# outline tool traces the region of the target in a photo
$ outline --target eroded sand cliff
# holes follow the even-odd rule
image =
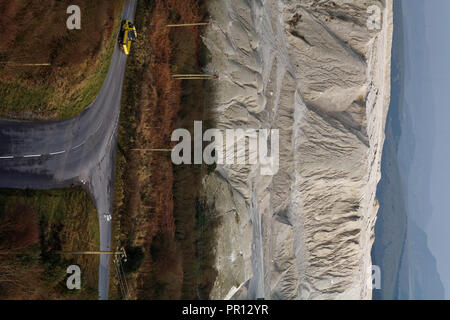
[[[380,177],[380,163],[384,137],[384,128],[390,93],[390,59],[392,32],[392,1],[356,0],[210,0],[211,23],[203,39],[212,56],[207,70],[220,76],[214,83],[214,98],[212,112],[218,129],[243,128],[280,129],[280,165],[276,176],[262,176],[257,165],[218,165],[214,173],[204,179],[205,193],[223,220],[217,234],[216,264],[218,276],[210,298],[323,299],[371,299],[371,249],[377,210],[376,187]],[[381,29],[368,30],[367,21],[373,12],[367,12],[371,4],[381,8]]]

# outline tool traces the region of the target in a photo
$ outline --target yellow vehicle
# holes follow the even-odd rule
[[[119,44],[123,50],[126,55],[128,55],[130,51],[131,47],[131,42],[135,41],[137,37],[137,34],[136,29],[132,22],[129,20],[123,20],[121,24],[121,29],[119,35]]]

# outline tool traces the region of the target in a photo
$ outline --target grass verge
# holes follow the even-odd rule
[[[207,298],[215,278],[214,261],[214,228],[216,221],[212,219],[214,207],[198,206],[201,201],[202,176],[208,172],[205,166],[173,167],[169,152],[136,151],[135,149],[171,148],[170,136],[175,128],[193,129],[193,120],[208,120],[205,90],[207,85],[206,81],[177,81],[172,78],[172,72],[188,73],[201,72],[205,52],[200,37],[201,30],[193,28],[170,29],[165,26],[170,23],[184,23],[204,20],[206,14],[203,1],[187,0],[149,1],[139,0],[136,23],[140,37],[133,49],[128,63],[119,133],[119,147],[116,180],[116,213],[121,217],[116,226],[116,242],[121,245],[141,248],[144,256],[141,265],[136,272],[126,275],[131,291],[130,299],[192,299]]]
[[[20,255],[0,255],[0,268],[13,270],[14,274],[0,273],[0,298],[5,299],[97,299],[98,263],[98,258],[90,256],[55,255],[55,251],[98,250],[99,238],[99,229],[97,213],[87,194],[77,189],[62,189],[64,190],[38,191],[0,190],[0,251],[7,252],[20,252]],[[73,264],[79,265],[82,273],[82,290],[67,290],[66,283],[67,276],[66,268]]]

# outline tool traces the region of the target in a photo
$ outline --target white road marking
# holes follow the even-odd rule
[[[82,142],[82,143],[72,148],[71,150],[74,150],[80,147],[86,143],[84,142]]]
[[[42,154],[34,154],[30,155],[24,155],[23,158],[33,158],[42,157]],[[56,155],[63,154],[67,151],[65,150],[63,150],[61,151],[49,153],[49,155],[53,156]],[[5,159],[14,159],[14,156],[0,156],[0,160]],[[86,143],[84,142],[72,148],[72,150],[74,150],[80,147]]]
[[[108,214],[105,214],[103,215],[106,221],[106,222],[110,222],[112,219],[112,215]]]
[[[43,155],[39,154],[35,154],[37,155],[26,155],[22,156],[25,158],[29,158],[40,157]]]
[[[57,155],[62,154],[66,152],[65,150],[62,151],[50,153],[50,155]]]

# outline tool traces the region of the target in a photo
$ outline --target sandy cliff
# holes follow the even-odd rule
[[[246,128],[259,129],[280,129],[279,171],[273,176],[261,176],[258,165],[217,165],[216,171],[204,178],[205,193],[223,220],[217,234],[216,264],[219,274],[211,294],[212,298],[321,299],[371,299],[371,249],[377,210],[376,187],[380,177],[380,166],[390,89],[390,59],[392,32],[392,0],[338,0],[332,1],[292,0],[210,0],[211,23],[203,39],[212,56],[207,71],[219,74],[219,79],[213,84],[214,94],[212,112],[218,129]],[[374,13],[367,10],[373,4],[381,9],[381,29],[369,30],[366,20]]]

